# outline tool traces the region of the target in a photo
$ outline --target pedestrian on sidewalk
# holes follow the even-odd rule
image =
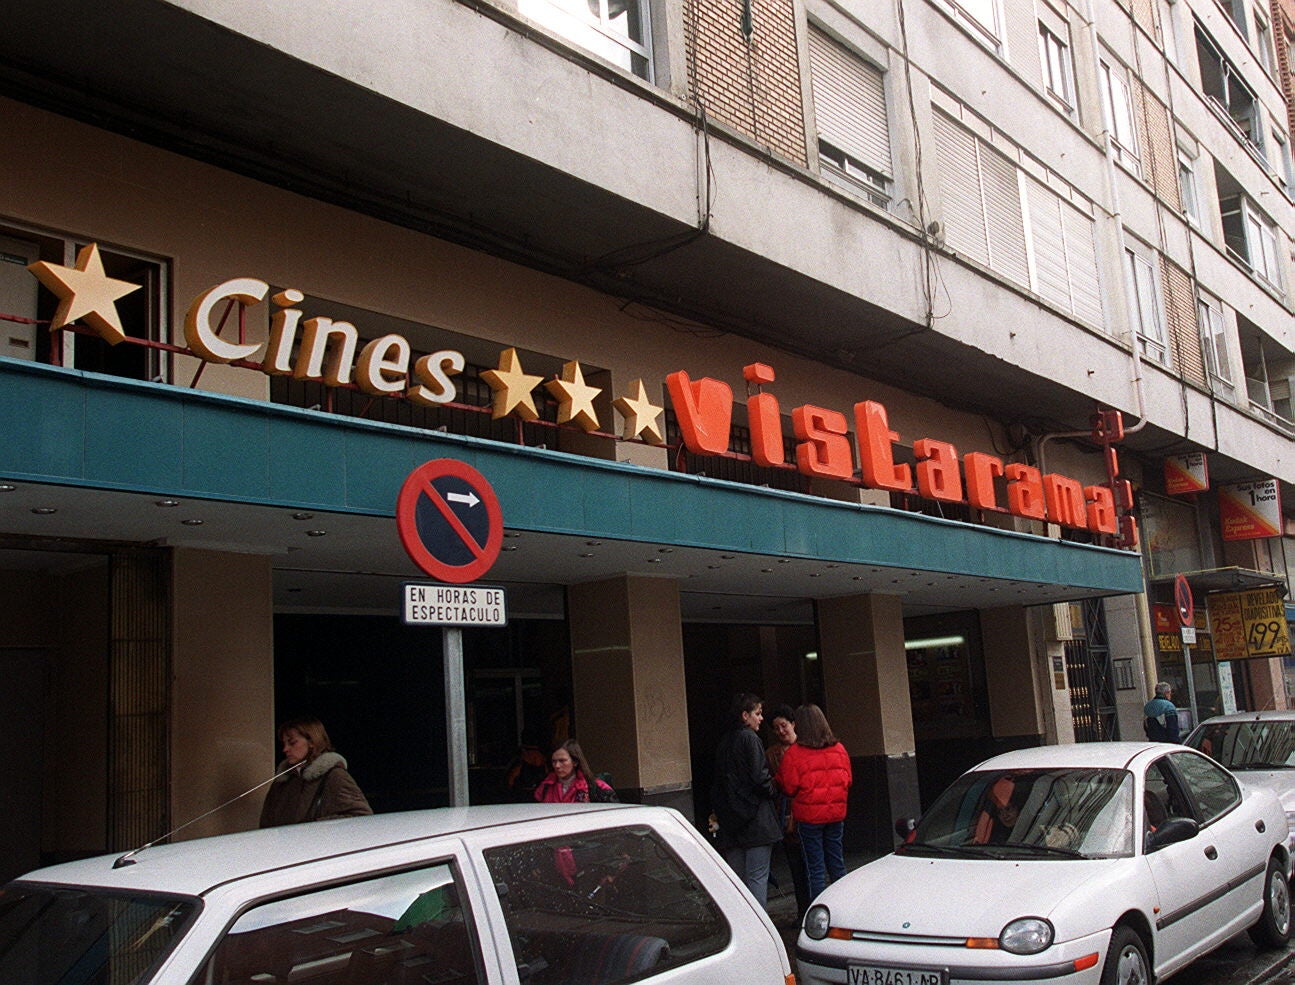
[[[775,810],[775,791],[762,744],[757,733],[763,721],[763,707],[760,697],[743,691],[734,696],[729,709],[728,728],[717,747],[712,788],[712,807],[718,821],[717,848],[762,906],[767,904],[768,879],[773,845],[780,841],[782,833]]]
[[[830,884],[845,875],[843,829],[849,789],[852,783],[852,769],[848,753],[834,735],[822,710],[816,704],[804,704],[795,711],[796,742],[782,756],[776,780],[778,786],[790,799],[807,877],[809,895],[812,900]]]
[[[803,919],[810,902],[808,881],[795,822],[791,812],[791,800],[779,790],[776,805],[779,821],[783,831],[782,845],[792,878],[797,906],[797,924]],[[771,773],[777,775],[784,753],[796,743],[795,712],[787,705],[777,705],[770,714],[769,720],[775,740],[766,748],[766,755]]]

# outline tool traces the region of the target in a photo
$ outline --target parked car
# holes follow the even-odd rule
[[[1266,787],[1274,791],[1282,803],[1292,828],[1288,848],[1295,852],[1295,711],[1260,711],[1217,716],[1203,722],[1186,737],[1184,744],[1202,751],[1237,775],[1245,785]]]
[[[733,982],[785,985],[794,981],[784,945],[770,920],[719,856],[677,812],[663,808],[590,804],[457,808],[326,821],[153,847],[124,857],[107,856],[40,869],[0,889],[0,981],[36,985],[273,985],[290,982],[308,985],[611,985],[623,981],[693,985]]]
[[[1043,981],[1137,985],[1161,979],[1246,928],[1262,943],[1279,947],[1291,934],[1286,814],[1271,791],[1246,789],[1212,759],[1182,746],[1144,742],[1065,745],[1018,751],[990,759],[953,782],[915,827],[910,842],[831,885],[809,908],[796,946],[800,985],[956,985],[960,983]]]

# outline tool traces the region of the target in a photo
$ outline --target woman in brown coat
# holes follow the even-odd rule
[[[276,771],[283,774],[270,785],[260,817],[261,828],[333,818],[366,815],[373,813],[364,795],[347,770],[346,760],[335,751],[322,723],[317,718],[303,717],[286,720],[277,730],[284,757]]]

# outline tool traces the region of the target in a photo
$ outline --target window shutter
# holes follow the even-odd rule
[[[808,36],[814,104],[818,130],[821,137],[889,178],[893,176],[886,108],[883,73],[850,53],[812,27]]]
[[[1043,76],[1039,52],[1039,37],[1034,0],[1004,0],[1004,13],[1006,25],[1008,60],[1036,88],[1041,88]]]
[[[1028,179],[1027,184],[1027,198],[1029,211],[1034,278],[1033,290],[1041,296],[1068,311],[1073,309],[1059,196],[1034,179]]]
[[[1019,173],[1018,167],[983,142],[978,141],[990,253],[989,266],[1020,285],[1030,286]]]
[[[1073,312],[1077,318],[1099,327],[1104,327],[1104,321],[1095,236],[1095,224],[1092,218],[1065,203],[1061,203],[1062,228],[1065,240],[1066,255],[1071,287]]]
[[[939,163],[938,173],[942,198],[946,244],[954,251],[987,266],[990,260],[986,235],[984,209],[980,190],[976,138],[944,113],[936,111],[933,117]]]

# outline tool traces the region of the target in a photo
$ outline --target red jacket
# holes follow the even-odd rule
[[[810,748],[797,743],[788,748],[783,756],[775,779],[778,785],[791,800],[793,817],[799,823],[824,824],[843,820],[846,816],[848,791],[852,781],[852,769],[849,756],[840,742],[822,749]]]

